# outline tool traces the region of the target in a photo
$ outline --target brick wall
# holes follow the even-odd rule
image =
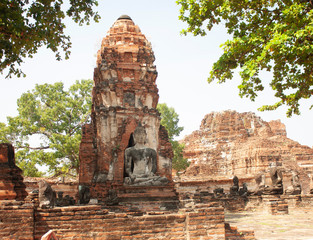
[[[138,216],[138,212],[118,213],[112,213],[98,205],[76,206],[48,209],[35,208],[33,203],[28,202],[6,201],[0,201],[0,239],[23,239],[28,240],[39,239],[50,230],[54,231],[57,237],[62,240],[77,239],[106,239],[111,240],[116,239],[120,240],[125,239],[148,239],[152,240],[163,239],[185,240],[200,239],[254,239],[252,238],[246,238],[246,235],[240,235],[235,238],[229,238],[229,236],[235,236],[234,228],[225,229],[224,218],[224,209],[215,203],[203,204],[197,204],[191,209],[182,209],[178,212],[151,212]],[[228,238],[225,237],[227,233]]]
[[[192,239],[197,239],[201,236],[208,236],[212,235],[213,239],[222,239],[225,234],[223,222],[224,218],[223,209],[198,209],[194,212],[183,214],[169,214],[155,215],[133,216],[132,214],[120,213],[108,213],[108,210],[103,209],[99,206],[88,206],[84,207],[73,207],[50,209],[41,209],[36,212],[35,239],[39,239],[46,232],[51,229],[55,231],[57,236],[63,239],[147,239],[186,239],[187,235]],[[212,216],[212,213],[216,213],[216,216]],[[216,231],[218,227],[220,230]],[[198,225],[202,228],[197,227]]]
[[[80,178],[79,180],[81,184],[91,183],[96,167],[96,150],[94,147],[93,138],[94,134],[92,125],[88,124],[84,124],[82,128],[82,140],[80,145],[79,156],[80,163],[79,174]]]
[[[166,159],[171,163],[172,160],[174,155],[173,152],[171,143],[169,142],[168,133],[164,126],[160,125],[159,132],[159,148],[158,150],[159,158],[162,157]],[[172,181],[172,173],[171,171],[172,167],[169,167],[165,168],[160,168],[158,169],[160,175],[165,176],[171,181]]]
[[[223,208],[207,205],[203,205],[197,207],[194,211],[190,212],[174,213],[170,214],[160,213],[152,213],[157,215],[151,215],[135,216],[130,213],[109,213],[108,210],[103,209],[99,206],[86,206],[49,209],[41,209],[36,212],[35,219],[35,239],[40,239],[41,236],[49,230],[54,230],[57,236],[63,239],[143,239],[198,239],[202,237],[205,239],[224,239],[225,234],[224,223],[224,215]]]
[[[201,204],[195,206],[196,211],[187,213],[186,225],[187,235],[190,239],[225,239],[224,214],[224,210],[222,207],[214,206],[214,204]]]
[[[25,191],[26,186],[23,182],[22,171],[20,168],[15,165],[14,149],[12,145],[7,143],[1,143],[0,146],[0,200],[10,200],[14,199],[19,200],[24,200],[28,193]]]
[[[25,239],[23,240],[33,239],[34,227],[34,209],[32,204],[24,204],[24,202],[14,201],[0,201],[0,240],[10,240],[14,239],[19,240]]]
[[[273,215],[277,215],[288,214],[289,210],[288,209],[288,202],[284,199],[281,198],[280,195],[263,195],[262,198],[263,203],[269,213]]]
[[[227,223],[225,223],[225,240],[250,240],[255,239],[254,232],[255,231],[247,230],[238,230],[238,228],[237,227],[233,227],[231,226]]]

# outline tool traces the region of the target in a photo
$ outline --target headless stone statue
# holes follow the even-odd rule
[[[135,143],[135,146],[125,149],[125,171],[127,175],[124,180],[124,183],[127,185],[141,186],[158,185],[165,185],[168,183],[168,179],[165,177],[161,177],[156,175],[157,165],[157,154],[155,150],[151,148],[149,148],[144,145],[146,138],[146,132],[144,128],[139,124],[135,130],[133,134],[134,139]]]
[[[298,173],[297,173],[293,171],[292,174],[291,182],[291,186],[290,186],[285,190],[285,194],[290,195],[296,195],[301,194],[301,185],[299,179]]]
[[[40,205],[38,205],[42,208],[52,208],[55,206],[56,200],[56,192],[54,191],[53,190],[50,184],[43,180],[42,179],[39,183],[39,201]]]
[[[270,195],[284,194],[283,193],[283,186],[282,182],[283,178],[281,169],[276,167],[277,166],[272,166],[270,169],[270,176],[272,181],[272,185],[271,186],[267,186],[264,190],[263,194]]]
[[[262,195],[264,190],[266,186],[265,185],[265,177],[264,172],[259,172],[255,177],[255,181],[257,186],[256,187],[254,191],[253,190],[252,195]]]

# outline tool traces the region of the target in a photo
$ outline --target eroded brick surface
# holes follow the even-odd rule
[[[209,205],[201,205],[192,212],[184,212],[173,214],[159,212],[157,216],[148,214],[141,216],[135,216],[130,213],[110,213],[106,210],[98,206],[74,207],[55,209],[38,210],[35,215],[35,239],[40,239],[41,236],[49,230],[53,229],[57,237],[64,239],[225,239],[224,215],[223,208]]]
[[[313,159],[313,149],[302,145],[286,137],[286,127],[279,121],[266,122],[253,113],[240,113],[228,110],[228,111],[210,113],[203,119],[199,130],[195,131],[184,139],[182,143],[185,143],[184,156],[192,162],[182,178],[186,180],[206,180],[231,179],[235,174],[242,183],[242,179],[248,180],[250,190],[254,189],[254,178],[257,173],[265,170],[267,179],[267,185],[271,185],[268,172],[270,163],[278,163],[282,164],[284,177],[284,187],[290,186],[291,174],[292,171],[298,171],[303,191],[307,195],[312,187],[312,181],[313,169],[312,165]]]
[[[79,184],[90,186],[91,190],[91,197],[105,202],[109,195],[109,190],[118,192],[123,187],[125,174],[124,163],[124,157],[125,149],[133,146],[133,139],[132,134],[139,123],[144,127],[147,134],[146,146],[157,151],[157,170],[156,175],[168,178],[169,184],[174,192],[171,174],[171,161],[173,154],[166,130],[160,124],[160,115],[156,108],[159,97],[156,83],[157,73],[154,63],[155,58],[150,43],[142,33],[137,25],[128,17],[122,17],[117,20],[109,30],[106,37],[102,41],[101,47],[97,55],[97,66],[94,70],[94,85],[92,93],[92,102],[91,123],[82,127],[83,134],[80,149],[80,163]],[[142,191],[149,193],[149,187],[142,187]],[[161,190],[158,197],[165,198]]]
[[[15,165],[14,149],[12,145],[3,142],[0,146],[0,200],[9,200],[13,199],[20,200],[24,200],[27,195],[26,188],[25,184],[23,183],[22,170]]]
[[[0,234],[1,239],[39,239],[51,229],[59,239],[161,239],[180,239],[184,240],[197,239],[230,239],[231,234],[235,235],[235,233],[230,233],[224,223],[224,209],[215,203],[205,204],[195,204],[192,209],[181,209],[180,213],[160,212],[150,212],[140,216],[136,216],[136,213],[112,213],[98,205],[62,207],[63,208],[45,209],[36,208],[31,204],[27,204],[20,202],[6,201],[2,201],[0,205],[0,225],[1,229]],[[236,239],[254,239],[252,238],[241,238],[237,237]],[[250,235],[254,234],[250,232]]]
[[[32,240],[34,233],[34,208],[32,204],[25,204],[25,202],[19,201],[6,200],[2,200],[0,203],[0,239],[5,240],[19,239]]]
[[[110,29],[107,36],[103,40],[97,58],[97,66],[94,71],[94,86],[92,94],[93,102],[91,116],[91,123],[84,126],[82,130],[83,134],[80,149],[80,162],[79,183],[91,187],[91,197],[99,199],[100,205],[93,205],[62,207],[58,207],[51,209],[40,209],[38,202],[38,194],[31,193],[26,202],[16,203],[16,201],[0,202],[0,239],[32,239],[39,239],[51,229],[59,239],[177,239],[231,239],[232,235],[239,239],[247,239],[236,235],[238,231],[234,228],[225,226],[224,209],[219,201],[215,201],[206,193],[194,194],[189,203],[181,203],[181,209],[176,209],[179,203],[177,193],[171,178],[171,159],[173,154],[166,130],[160,124],[160,117],[156,108],[158,101],[158,90],[155,82],[157,74],[154,64],[154,55],[150,44],[130,18],[126,16],[117,20]],[[169,184],[164,186],[123,186],[124,174],[124,150],[132,144],[132,134],[139,123],[143,125],[148,133],[147,146],[156,150],[158,154],[157,165],[157,174],[169,178]],[[104,204],[111,193],[118,198],[118,204],[110,206]]]

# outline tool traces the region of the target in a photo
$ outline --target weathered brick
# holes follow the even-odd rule
[[[23,183],[22,170],[15,165],[14,149],[12,145],[8,143],[0,143],[0,196],[0,200],[10,200],[15,199],[20,201],[25,199],[27,195],[26,188],[25,184]]]

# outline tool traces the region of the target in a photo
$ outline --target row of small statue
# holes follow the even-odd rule
[[[67,206],[75,205],[76,203],[75,199],[72,197],[68,195],[63,196],[63,191],[59,191],[56,195],[56,193],[52,188],[50,184],[43,180],[42,179],[39,183],[39,191],[38,189],[39,197],[39,206],[42,208],[52,208],[56,206],[60,207]],[[90,190],[88,187],[84,186],[79,186],[79,200],[78,204],[88,204],[90,200]]]
[[[233,186],[231,186],[229,193],[230,196],[240,196],[244,197],[249,195],[248,188],[246,183],[243,183],[241,189],[239,186],[239,180],[237,176],[234,176],[233,181]],[[224,189],[222,188],[217,188],[213,190],[213,192],[215,197],[221,197],[225,196]]]
[[[245,182],[240,189],[239,185],[239,180],[237,176],[233,176],[233,185],[230,189],[230,196],[234,196],[261,195],[279,195],[284,193],[283,184],[283,177],[281,169],[276,167],[271,167],[269,172],[271,177],[272,185],[268,187],[265,183],[265,173],[261,172],[256,175],[255,180],[257,185],[254,191],[248,191],[247,185]],[[297,173],[293,171],[292,173],[291,184],[285,191],[285,195],[294,195],[301,194],[301,185],[299,179],[299,177]],[[224,188],[218,188],[213,190],[214,195],[218,197],[224,195]]]
[[[283,176],[281,168],[275,167],[271,167],[269,172],[272,183],[272,185],[268,187],[265,183],[265,174],[266,173],[262,172],[256,175],[255,179],[257,186],[253,193],[253,195],[263,195],[261,194],[270,195],[279,195],[284,193],[283,184]],[[298,173],[294,171],[292,171],[291,185],[285,189],[285,194],[288,195],[296,195],[301,194],[302,189],[301,186]]]
[[[265,173],[263,172],[258,173],[255,178],[255,181],[257,185],[254,191],[250,192],[247,188],[247,185],[244,183],[242,188],[239,189],[239,180],[236,175],[233,179],[233,185],[230,189],[230,195],[238,195],[242,196],[247,195],[279,195],[284,193],[283,182],[283,176],[281,168],[275,167],[271,167],[269,171],[272,183],[271,187],[265,184]],[[294,195],[301,194],[301,186],[298,174],[294,171],[292,172],[291,185],[285,190],[285,194],[290,195]]]

